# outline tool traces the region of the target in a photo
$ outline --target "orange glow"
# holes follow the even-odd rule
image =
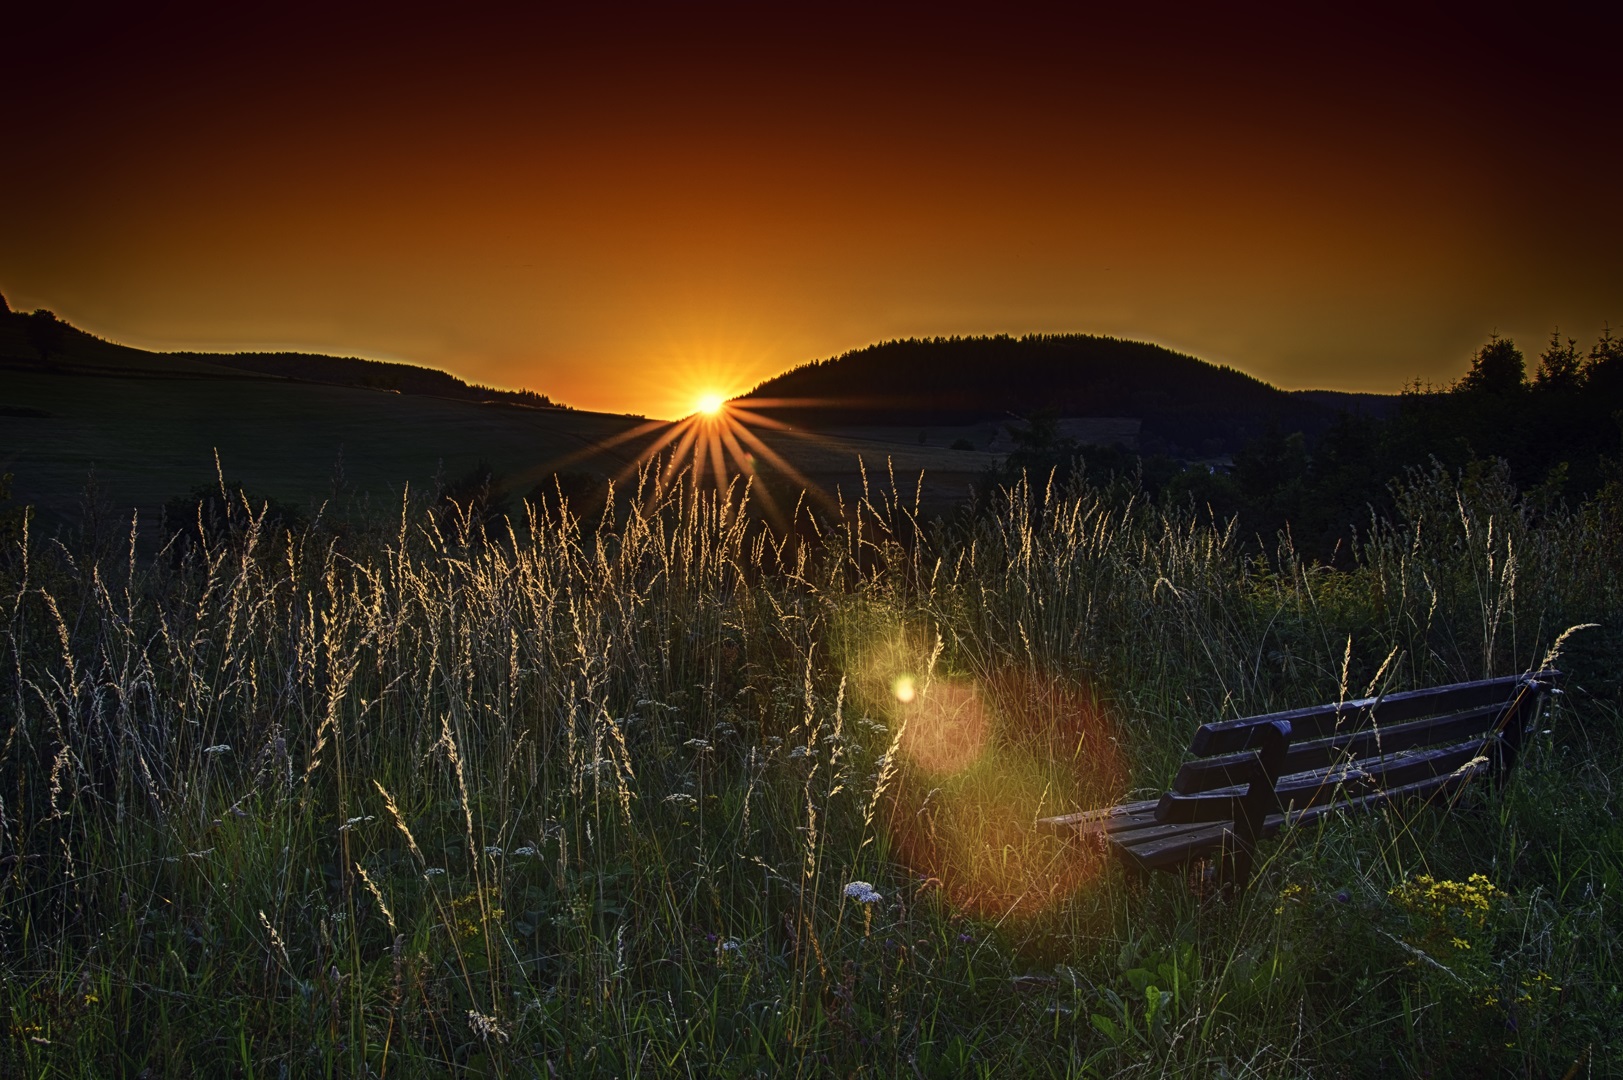
[[[891,837],[900,860],[917,874],[939,881],[945,899],[957,908],[991,918],[1028,915],[1050,908],[1089,883],[1106,865],[1103,849],[1032,829],[1034,818],[1120,799],[1124,770],[1108,724],[1085,689],[1055,678],[1015,670],[977,678],[939,675],[918,683],[906,675],[894,679],[889,716],[902,773],[890,814]],[[865,658],[874,672],[921,650],[904,635],[874,641]]]
[[[696,403],[697,412],[709,416],[715,416],[721,412],[725,405],[725,399],[719,394],[707,393],[700,396]]]
[[[908,696],[904,698],[899,688],[897,698],[904,704],[914,703],[915,707],[907,711],[899,747],[907,760],[931,775],[962,772],[980,758],[987,745],[989,725],[985,707],[974,684],[966,680],[937,680],[926,693],[915,698],[911,681],[907,682]]]
[[[19,167],[0,171],[0,205],[28,208],[8,220],[0,289],[13,308],[50,307],[79,327],[126,344],[165,348],[312,351],[423,363],[487,385],[532,387],[574,407],[685,417],[700,392],[736,393],[796,365],[900,336],[1080,331],[1156,342],[1285,386],[1396,392],[1412,379],[1448,383],[1489,333],[1542,342],[1555,325],[1583,341],[1622,319],[1623,261],[1592,239],[1623,226],[1615,185],[1623,142],[1593,137],[1615,125],[1611,32],[1581,32],[1566,16],[1466,19],[1440,12],[1391,20],[1204,9],[1173,19],[1059,4],[959,21],[865,11],[861,34],[758,4],[745,19],[724,5],[653,5],[633,18],[549,5],[385,20],[333,11],[315,35],[305,19],[219,5],[206,20],[140,10],[83,25],[61,5],[24,5],[39,12],[10,22],[0,93],[29,105],[29,124],[10,133]],[[1547,147],[1583,148],[1559,171],[1547,168]]]

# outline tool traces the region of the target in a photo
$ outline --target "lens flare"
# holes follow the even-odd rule
[[[962,772],[980,758],[986,749],[989,731],[987,711],[974,684],[962,679],[937,679],[924,694],[917,695],[900,740],[900,750],[907,761],[932,776]]]
[[[697,411],[707,416],[716,416],[721,412],[725,404],[725,400],[721,395],[714,393],[707,393],[700,396],[696,402]]]
[[[890,791],[889,839],[899,862],[935,888],[952,908],[989,918],[1030,917],[1053,909],[1094,881],[1109,863],[1103,848],[1032,828],[1039,816],[1119,801],[1127,780],[1113,721],[1085,683],[1015,665],[997,664],[971,672],[944,670],[940,638],[924,628],[880,624],[856,630],[847,659],[854,704],[886,722],[898,767]]]

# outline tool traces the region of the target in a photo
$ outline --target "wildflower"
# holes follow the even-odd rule
[[[843,891],[844,896],[863,904],[870,904],[881,901],[882,897],[869,882],[857,880],[845,885]]]
[[[539,853],[535,847],[526,845],[514,850],[511,854],[516,857],[536,857]]]
[[[1279,901],[1275,909],[1275,914],[1280,915],[1284,913],[1287,904],[1298,899],[1306,892],[1305,887],[1298,883],[1289,883],[1280,890]]]
[[[447,871],[443,868],[435,867],[431,867],[424,870],[424,877],[443,876]]]
[[[720,947],[723,952],[734,954],[741,954],[742,950],[742,946],[736,940],[730,940],[723,942]]]
[[[491,845],[484,848],[484,853],[489,856],[499,858],[504,855],[504,850],[499,846],[495,845]]]
[[[499,1042],[504,1043],[508,1041],[508,1035],[502,1030],[496,1017],[469,1010],[467,1014],[470,1029],[481,1038],[487,1040],[493,1037]]]
[[[789,757],[792,759],[804,759],[807,755],[807,750],[805,746],[801,745],[796,745],[790,752]]]
[[[229,744],[219,744],[203,748],[202,753],[209,755],[213,755],[230,752],[232,748]]]

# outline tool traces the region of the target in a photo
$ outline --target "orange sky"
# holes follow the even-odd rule
[[[1410,380],[1451,381],[1496,330],[1535,355],[1556,325],[1587,345],[1604,323],[1623,324],[1617,28],[1556,15],[1402,15],[1365,9],[1358,19],[1162,7],[1139,19],[1039,8],[1020,14],[955,16],[939,5],[873,14],[756,6],[621,7],[595,19],[544,13],[408,16],[400,5],[336,16],[281,7],[270,17],[171,4],[107,19],[50,14],[14,22],[0,89],[9,105],[0,186],[0,289],[15,308],[47,307],[104,337],[153,348],[288,348],[411,360],[490,384],[531,387],[579,407],[679,416],[706,385],[735,392],[795,364],[896,336],[1076,331],[1154,340],[1286,386],[1395,391]]]

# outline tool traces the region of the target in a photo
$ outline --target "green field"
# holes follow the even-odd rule
[[[254,499],[275,499],[311,515],[324,502],[398,508],[404,487],[428,494],[485,462],[496,472],[504,500],[513,503],[559,471],[610,478],[628,475],[657,432],[621,443],[613,440],[644,424],[639,418],[568,410],[548,410],[273,379],[174,372],[147,354],[127,350],[148,359],[147,370],[94,374],[7,370],[0,391],[0,471],[13,474],[13,496],[38,507],[43,527],[55,531],[79,520],[89,487],[106,514],[127,520],[132,507],[152,529],[165,502],[199,487],[217,485],[216,454],[225,481],[241,483]],[[924,472],[924,502],[938,512],[964,499],[973,480],[998,460],[991,454],[822,436],[770,433],[763,439],[824,493],[853,492],[860,483],[859,456],[869,469],[884,471],[888,460],[910,485]]]
[[[9,512],[0,562],[4,720],[0,741],[0,1073],[9,1076],[1213,1076],[1607,1076],[1623,1058],[1618,664],[1623,575],[1615,507],[1532,510],[1494,470],[1463,479],[1411,472],[1395,518],[1364,533],[1345,571],[1241,548],[1231,528],[1118,489],[1014,490],[998,511],[926,531],[901,510],[913,493],[882,490],[778,534],[709,493],[650,487],[610,528],[552,515],[514,541],[464,532],[427,504],[286,535],[244,523],[180,558],[40,537]],[[1574,624],[1591,623],[1561,643],[1568,684],[1508,788],[1475,788],[1450,810],[1406,809],[1334,821],[1271,846],[1251,889],[1207,897],[1174,876],[1136,884],[1094,853],[1037,832],[1035,818],[1164,787],[1194,726],[1205,720],[1535,667]],[[413,441],[383,395],[361,408],[397,447]],[[507,434],[531,419],[490,420]]]

